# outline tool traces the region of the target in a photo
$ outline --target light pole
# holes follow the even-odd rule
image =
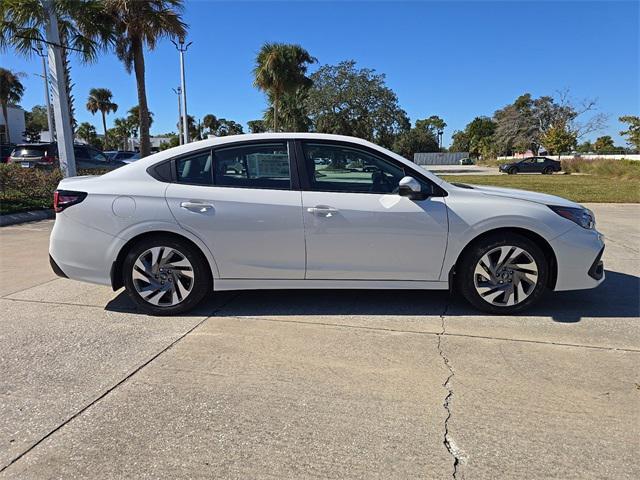
[[[172,41],[179,52],[180,60],[181,85],[182,93],[182,121],[184,144],[189,143],[189,139],[187,115],[186,85],[184,59],[184,55],[188,48],[193,42],[190,42],[185,45],[185,40],[184,36],[180,36],[177,43],[174,39]]]
[[[178,130],[179,144],[181,145],[183,144],[182,125],[182,97],[181,99],[182,90],[180,86],[178,86],[176,90],[176,88],[172,88],[173,92],[177,94],[178,102],[178,110],[179,114],[178,121],[177,127],[178,125]]]
[[[54,133],[54,129],[53,114],[51,106],[50,95],[49,80],[47,68],[47,60],[46,62],[47,55],[40,44],[36,47],[32,47],[36,54],[41,57],[43,70],[42,77],[44,79],[45,95],[47,111],[47,116],[49,135],[49,141],[53,141]]]
[[[52,81],[52,92],[54,109],[58,155],[62,172],[64,177],[76,176],[76,165],[73,144],[73,135],[69,111],[69,100],[66,83],[64,77],[64,70],[58,25],[53,0],[41,0],[46,12],[45,30],[46,34],[46,42],[48,46],[48,58]]]

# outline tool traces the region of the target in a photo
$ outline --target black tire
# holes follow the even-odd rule
[[[512,314],[522,311],[537,302],[544,293],[548,282],[549,274],[549,263],[543,252],[534,242],[519,234],[506,232],[502,234],[496,234],[485,237],[469,245],[463,253],[456,269],[456,281],[458,289],[469,303],[481,311],[494,314]],[[533,259],[537,265],[538,276],[535,285],[524,300],[511,306],[498,306],[485,300],[476,289],[474,281],[476,265],[485,254],[500,246],[514,246],[525,250]]]
[[[544,175],[552,174],[553,172],[552,168],[550,167],[545,167],[542,172],[543,176]]]
[[[508,172],[510,175],[514,175],[518,173],[519,171],[517,167],[511,167]]]
[[[123,283],[128,294],[142,312],[157,316],[176,315],[186,312],[194,308],[208,295],[212,292],[212,280],[208,262],[202,253],[189,243],[171,235],[162,234],[144,239],[132,246],[124,259],[122,269]],[[133,277],[133,267],[139,256],[151,248],[163,246],[176,250],[188,260],[193,268],[193,283],[190,291],[179,304],[168,306],[157,306],[145,300],[138,292],[135,287]]]

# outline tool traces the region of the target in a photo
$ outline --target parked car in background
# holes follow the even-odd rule
[[[115,151],[105,151],[103,152],[109,160],[126,160],[131,158],[137,155],[137,158],[139,158],[139,153],[134,151],[117,150]]]
[[[472,159],[468,157],[467,157],[459,160],[459,164],[462,165],[474,165],[475,163],[476,162]]]
[[[593,213],[580,205],[556,196],[505,188],[450,184],[397,154],[365,140],[350,137],[310,133],[274,133],[217,137],[162,151],[104,175],[62,179],[54,195],[55,222],[49,248],[51,267],[59,276],[125,289],[143,312],[167,316],[190,310],[213,290],[326,288],[451,289],[462,294],[474,307],[493,313],[513,314],[538,302],[547,289],[558,291],[593,288],[603,282],[603,236],[596,231]],[[316,160],[326,158],[346,163],[375,166],[375,171],[324,168]],[[229,167],[238,163],[245,165],[241,172]]]
[[[502,164],[499,168],[500,172],[509,174],[526,173],[533,173],[550,174],[561,171],[561,162],[549,158],[547,157],[537,156],[535,157],[529,157],[517,162],[513,162]]]
[[[17,145],[14,149],[9,159],[9,163],[18,164],[25,168],[53,168],[59,166],[58,152],[56,143],[31,143]],[[74,152],[77,169],[114,169],[126,164],[120,160],[110,160],[104,153],[97,149],[88,145],[75,144],[74,147]]]
[[[11,154],[15,147],[15,144],[0,144],[0,163],[7,163]]]
[[[131,156],[123,160],[122,161],[126,164],[132,163],[140,159],[141,157],[140,152],[133,152],[135,153]]]
[[[20,144],[16,145],[9,157],[8,163],[18,164],[25,168],[51,168],[57,165],[58,161],[56,143],[29,143],[27,144]]]

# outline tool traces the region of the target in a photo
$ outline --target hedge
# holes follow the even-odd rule
[[[53,193],[59,183],[63,178],[60,169],[23,168],[14,164],[1,164],[0,169],[0,213],[4,214],[52,207]],[[78,175],[92,175],[105,173],[105,171],[89,170],[80,170]]]

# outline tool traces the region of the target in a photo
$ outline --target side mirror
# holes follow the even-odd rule
[[[399,190],[398,192],[400,196],[407,197],[412,200],[425,200],[428,196],[427,194],[422,192],[422,187],[419,181],[414,178],[410,176],[405,176],[400,180],[399,185]]]

